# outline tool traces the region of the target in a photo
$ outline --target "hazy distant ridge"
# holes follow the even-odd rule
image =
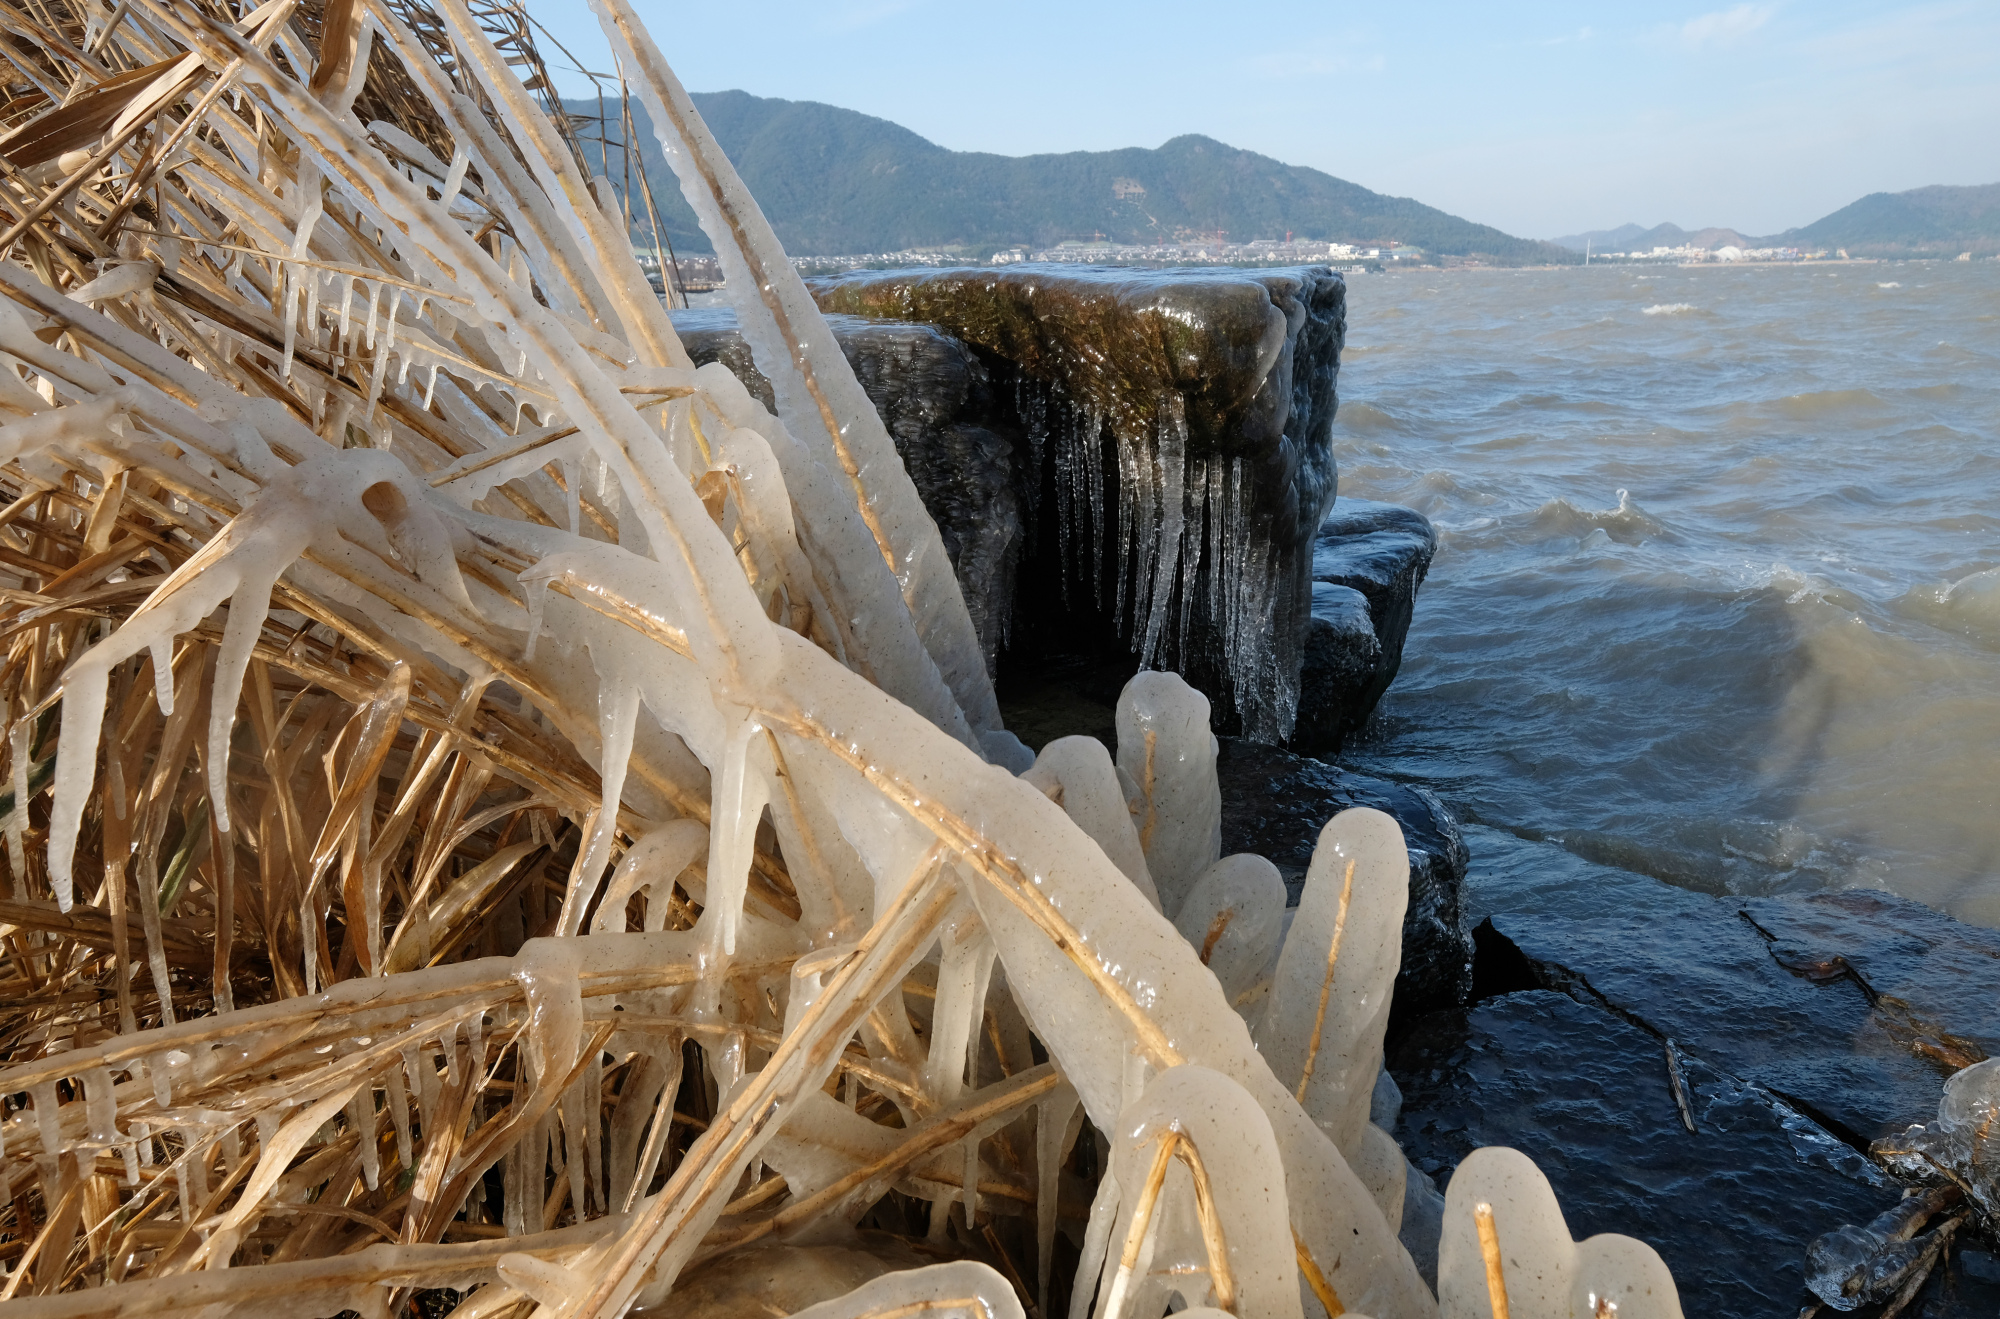
[[[1649,252],[1655,247],[1693,246],[1712,249],[1727,245],[1750,246],[1754,242],[1733,229],[1713,227],[1689,232],[1672,223],[1664,223],[1648,229],[1636,224],[1627,224],[1611,230],[1599,230],[1555,238],[1549,241],[1578,253],[1586,252],[1586,242],[1594,252]]]
[[[1765,237],[1748,237],[1727,227],[1685,231],[1670,223],[1648,229],[1635,224],[1555,238],[1553,244],[1583,253],[1587,239],[1593,252],[1646,252],[1657,246],[1672,247],[1687,245],[1712,249],[1724,246],[1846,249],[1854,256],[1952,256],[1968,251],[1977,256],[2000,254],[2000,183],[1974,186],[1929,186],[1901,193],[1873,193],[1806,226]]]
[[[1845,247],[1855,255],[1955,255],[1968,250],[1977,256],[2000,254],[2000,183],[1974,186],[1931,186],[1897,194],[1873,193],[1803,228],[1791,230],[1771,241],[1803,246]]]
[[[966,247],[984,256],[1017,244],[1039,247],[1099,235],[1119,243],[1167,242],[1225,230],[1230,243],[1286,237],[1403,243],[1444,255],[1482,257],[1505,263],[1569,262],[1570,253],[1547,243],[1512,236],[1408,199],[1386,196],[1313,169],[1293,166],[1198,135],[1179,136],[1158,147],[1014,157],[947,150],[894,123],[837,107],[727,92],[693,94],[693,100],[785,244],[795,254],[834,255],[945,247]],[[665,227],[677,249],[710,251],[635,103],[641,147]],[[595,100],[568,103],[578,113],[595,115]],[[614,153],[610,171],[623,186]]]

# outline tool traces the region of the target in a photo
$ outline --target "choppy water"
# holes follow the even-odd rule
[[[1697,888],[1743,893],[1884,886],[1982,924],[2000,925],[2000,298],[2000,261],[1787,268],[1410,273],[1353,278],[1336,435],[1342,493],[1409,503],[1437,522],[1442,545],[1417,609],[1403,671],[1367,736],[1344,760],[1429,782],[1474,821]]]

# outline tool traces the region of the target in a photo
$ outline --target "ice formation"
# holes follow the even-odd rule
[[[1276,873],[1262,857],[1223,856],[1208,703],[1173,674],[1142,673],[1118,703],[1119,749],[1063,738],[1033,757],[1005,730],[936,530],[763,219],[624,0],[598,5],[613,51],[726,263],[738,311],[781,406],[773,418],[721,367],[693,369],[631,255],[622,200],[556,106],[521,11],[454,0],[339,0],[319,10],[50,4],[58,30],[16,31],[15,223],[0,274],[0,553],[5,613],[8,1049],[0,1059],[0,1295],[31,1313],[390,1314],[457,1290],[465,1317],[654,1313],[736,1265],[780,1270],[809,1316],[1018,1315],[1069,1288],[1072,1315],[1128,1316],[1181,1302],[1241,1316],[1438,1313],[1398,1237],[1401,1154],[1367,1119],[1406,898],[1406,854],[1393,822],[1363,810],[1330,821],[1288,936]],[[1646,1257],[1602,1253],[1599,1287],[1659,1285]],[[1064,1230],[1086,1255],[1075,1280],[1055,1267]]]
[[[1616,1234],[1601,1234],[1580,1242],[1573,1240],[1548,1181],[1528,1157],[1509,1148],[1478,1149],[1461,1162],[1448,1185],[1438,1268],[1438,1304],[1444,1319],[1483,1319],[1492,1314],[1520,1319],[1679,1319],[1682,1313],[1672,1277],[1655,1252],[1643,1242]]]
[[[2000,1214],[2000,1058],[1973,1064],[1955,1073],[1945,1085],[1936,1120],[1875,1141],[1871,1153],[1914,1185],[1900,1202],[1866,1225],[1845,1225],[1812,1241],[1806,1255],[1807,1282],[1812,1291],[1835,1310],[1850,1311],[1870,1302],[1885,1301],[1898,1311],[1910,1303],[1959,1229],[1975,1214],[1989,1226]]]
[[[1158,277],[1149,271],[1063,272],[893,272],[847,277],[818,290],[823,305],[844,312],[918,319],[944,328],[1012,366],[1012,410],[1028,441],[1019,474],[1031,522],[1050,521],[1064,599],[1111,619],[1142,664],[1194,671],[1250,735],[1274,741],[1290,734],[1296,714],[1313,530],[1332,503],[1334,466],[1328,439],[1344,296],[1336,276],[1277,272],[1250,278]]]

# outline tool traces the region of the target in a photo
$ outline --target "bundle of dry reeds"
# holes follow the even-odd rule
[[[1383,816],[1336,821],[1289,941],[1268,863],[1218,856],[1206,702],[1155,674],[1126,693],[1118,754],[1069,738],[1034,763],[1004,730],[950,564],[885,433],[749,198],[624,0],[598,0],[617,57],[624,142],[638,95],[721,258],[778,416],[718,367],[693,369],[631,253],[653,186],[561,108],[522,10],[461,0],[0,0],[8,99],[0,107],[0,554],[6,880],[0,904],[0,1297],[36,1314],[617,1314],[667,1298],[689,1314],[831,1302],[824,1314],[1021,1313],[1075,1296],[1071,1313],[1158,1313],[1172,1295],[1246,1314],[1435,1311],[1394,1234],[1404,1175],[1392,1142],[1366,1123],[1404,898],[1402,839]]]

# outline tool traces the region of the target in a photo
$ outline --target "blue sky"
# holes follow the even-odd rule
[[[1068,4],[1029,0],[998,6],[927,0],[832,0],[693,5],[634,0],[687,87],[829,102],[893,120],[948,148],[1017,154],[1156,145],[1180,133],[1200,133],[1536,238],[1625,223],[1725,224],[1756,235],[1806,223],[1869,192],[2000,181],[2000,0],[1948,0],[1930,4],[1806,3],[1455,3]],[[532,11],[589,66],[610,67],[585,3],[531,0]],[[569,74],[565,91],[588,85]]]

